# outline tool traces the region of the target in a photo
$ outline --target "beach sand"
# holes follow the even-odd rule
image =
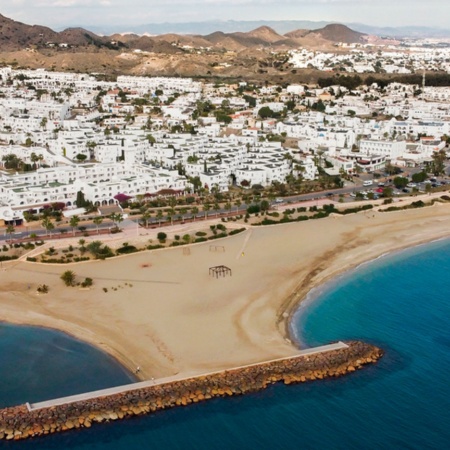
[[[108,352],[133,371],[140,366],[139,378],[145,379],[177,375],[187,376],[295,354],[299,349],[289,341],[287,324],[293,311],[309,290],[342,272],[388,252],[448,236],[450,229],[450,205],[439,204],[426,208],[386,213],[376,211],[266,227],[252,227],[243,233],[223,239],[190,246],[190,254],[185,254],[182,247],[135,254],[107,260],[68,265],[49,265],[18,262],[3,265],[4,270],[0,272],[0,320],[55,328],[67,332]],[[66,270],[73,270],[81,282],[86,277],[93,277],[94,285],[90,290],[64,286],[59,276]],[[217,279],[209,276],[209,267],[223,264],[232,269],[232,276]],[[51,288],[48,294],[38,295],[35,288],[44,282]],[[210,246],[224,246],[225,251],[211,251]]]

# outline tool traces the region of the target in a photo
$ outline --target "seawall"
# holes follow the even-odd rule
[[[0,439],[18,440],[60,432],[76,428],[89,428],[94,424],[154,412],[163,409],[195,403],[213,398],[243,394],[264,389],[272,383],[281,382],[288,384],[341,376],[361,368],[365,365],[376,362],[383,354],[382,350],[372,345],[356,341],[327,346],[314,351],[307,351],[297,356],[270,361],[181,380],[172,380],[164,382],[152,381],[124,387],[60,399],[31,405],[27,404],[0,410]]]

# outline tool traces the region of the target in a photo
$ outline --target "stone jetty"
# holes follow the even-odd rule
[[[361,368],[365,365],[376,362],[383,354],[382,350],[372,345],[357,341],[352,341],[336,349],[315,353],[309,353],[289,358],[266,362],[190,378],[152,385],[103,396],[97,396],[76,401],[35,408],[27,404],[0,410],[0,439],[15,440],[30,438],[73,429],[88,428],[95,424],[146,414],[177,406],[184,406],[213,398],[244,394],[264,389],[269,385],[278,382],[289,384],[341,376]]]

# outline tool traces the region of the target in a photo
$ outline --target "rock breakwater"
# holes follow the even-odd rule
[[[19,440],[79,428],[88,428],[95,424],[149,413],[177,406],[184,406],[217,397],[239,395],[263,389],[272,383],[281,382],[288,384],[341,376],[354,371],[368,364],[376,362],[383,354],[382,350],[372,345],[356,341],[346,342],[347,347],[272,361],[181,380],[151,385],[108,395],[34,409],[27,404],[0,410],[0,439]]]

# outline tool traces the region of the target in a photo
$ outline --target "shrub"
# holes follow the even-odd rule
[[[49,287],[47,285],[43,284],[41,285],[39,285],[37,289],[37,292],[45,294],[49,292]]]
[[[92,286],[93,282],[92,278],[87,277],[81,284],[82,287],[88,287]]]
[[[246,215],[259,213],[261,209],[259,204],[254,204],[256,205],[249,205],[247,208],[247,213]]]
[[[208,240],[210,240],[226,237],[227,235],[227,233],[220,233],[209,237]]]
[[[124,245],[124,246],[116,250],[116,253],[119,254],[128,254],[133,253],[138,251],[138,250],[135,246],[131,245]]]
[[[66,286],[72,286],[75,284],[75,280],[76,276],[74,272],[70,270],[66,270],[60,277],[63,282],[64,282]]]
[[[149,245],[145,248],[148,250],[151,250],[163,248],[165,247],[162,245]]]
[[[14,255],[10,256],[6,255],[2,255],[1,257],[0,255],[0,261],[7,261],[14,260],[18,259],[18,256]]]
[[[239,229],[235,229],[229,232],[230,237],[232,235],[234,235],[240,233],[246,230],[245,228],[241,228]]]
[[[74,260],[76,262],[78,262],[87,261],[91,259],[88,257],[75,257]]]
[[[206,242],[207,240],[207,239],[203,237],[198,237],[200,238],[196,238],[194,241],[194,243]]]
[[[166,238],[167,238],[167,234],[163,232],[158,232],[157,237],[157,239],[161,242],[165,242]]]
[[[264,218],[261,223],[263,225],[271,225],[281,223],[278,221],[266,218]],[[231,235],[231,232],[230,233]]]
[[[26,261],[31,262],[36,262],[37,260],[37,258],[33,257],[28,257],[27,256]]]
[[[196,236],[203,237],[207,235],[207,234],[208,233],[199,231],[195,233]]]

